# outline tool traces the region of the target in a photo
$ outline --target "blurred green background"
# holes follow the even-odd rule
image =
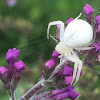
[[[24,71],[23,72],[21,80],[19,85],[17,89],[16,90],[16,94],[17,100],[29,89],[37,82],[40,77],[41,76],[43,67],[45,62],[51,58],[51,55],[53,51],[56,44],[52,39],[47,40],[46,35],[47,27],[49,22],[51,21],[62,20],[65,24],[68,19],[72,17],[74,18],[78,16],[80,12],[83,12],[83,8],[86,4],[87,3],[91,5],[95,10],[94,16],[95,14],[95,16],[99,14],[100,5],[100,1],[98,0],[18,0],[18,1],[15,6],[12,7],[8,6],[7,2],[4,2],[7,0],[0,0],[0,66],[3,66],[7,67],[7,63],[5,58],[6,56],[6,52],[7,52],[9,48],[13,48],[16,47],[16,48],[21,50],[21,52],[19,58],[20,59],[24,61],[26,65],[26,70]],[[83,74],[78,83],[75,87],[75,90],[81,94],[81,96],[76,100],[100,100],[100,76],[90,69],[84,66],[83,70]],[[9,98],[7,93],[3,87],[2,88],[2,84],[0,84],[0,100],[8,100]],[[56,28],[52,27],[50,31],[54,36],[56,33]],[[81,18],[85,20],[85,15],[83,14]],[[27,71],[27,70],[31,70],[32,71]]]

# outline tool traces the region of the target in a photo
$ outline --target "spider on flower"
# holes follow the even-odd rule
[[[61,21],[54,21],[49,23],[48,26],[47,33],[47,37],[49,40],[49,32],[50,28],[52,25],[56,25],[60,24],[60,41],[56,46],[55,48],[57,52],[61,54],[60,58],[61,56],[65,56],[67,60],[74,62],[74,66],[73,77],[72,81],[70,85],[75,85],[79,79],[82,68],[83,65],[81,60],[80,60],[78,56],[75,52],[74,49],[79,50],[88,50],[94,48],[92,47],[87,47],[88,44],[92,41],[93,37],[93,29],[91,25],[87,22],[84,20],[78,18],[82,15],[81,14],[72,21],[68,24],[66,28],[64,27],[64,23]],[[55,40],[51,35],[50,36]],[[75,79],[76,77],[76,81]]]

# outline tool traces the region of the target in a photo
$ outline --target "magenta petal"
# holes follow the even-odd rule
[[[100,32],[100,25],[98,25],[97,32]]]
[[[71,18],[67,20],[66,22],[67,26],[68,24],[75,19]]]
[[[19,55],[20,51],[21,50],[16,50],[16,48],[12,48],[14,49],[9,49],[6,55],[6,59],[8,62],[12,61],[16,61]]]
[[[52,54],[52,57],[58,57],[60,55],[55,49]]]
[[[65,80],[66,85],[68,85],[72,82],[73,76],[67,76],[66,75]]]
[[[94,11],[94,9],[88,4],[87,3],[83,10],[86,15],[89,15],[93,13]]]
[[[77,98],[80,94],[79,94],[75,91],[72,89],[70,89],[69,96],[69,98],[73,100]]]
[[[8,69],[2,66],[0,68],[0,75],[1,75],[5,74],[8,70]]]
[[[68,99],[69,97],[69,93],[61,93],[63,94],[59,94],[53,97],[56,98],[54,99],[59,100]]]
[[[49,60],[45,63],[45,67],[50,69],[54,67],[55,65],[55,64],[54,60]]]
[[[19,61],[14,63],[15,66],[17,70],[24,70],[25,69],[25,65],[23,61],[19,60]]]
[[[63,75],[72,76],[73,74],[73,68],[71,68],[71,67],[66,65],[64,68]]]
[[[95,43],[91,45],[93,46],[91,47],[95,47],[97,52],[98,51],[100,50],[100,43]]]
[[[52,95],[56,95],[60,94],[64,92],[64,90],[59,90],[57,89],[52,91]]]
[[[97,24],[100,24],[100,15],[98,16],[95,17],[95,18],[97,22]]]

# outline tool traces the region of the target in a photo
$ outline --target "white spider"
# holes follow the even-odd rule
[[[75,85],[79,79],[83,64],[82,63],[82,62],[77,55],[73,50],[73,49],[80,50],[88,50],[93,48],[91,47],[84,47],[86,46],[90,43],[93,37],[93,30],[91,25],[87,22],[81,19],[77,19],[81,16],[79,14],[79,16],[69,23],[65,29],[64,24],[62,21],[54,21],[49,23],[47,31],[47,37],[49,40],[49,32],[50,26],[59,24],[61,25],[60,30],[60,41],[56,46],[55,48],[58,53],[60,53],[60,54],[65,56],[67,60],[69,60],[75,63],[74,66],[73,77],[72,81],[70,85]],[[76,78],[76,80],[74,79]],[[75,80],[75,83],[74,81]]]

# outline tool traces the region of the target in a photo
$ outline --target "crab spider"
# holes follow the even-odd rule
[[[91,25],[87,22],[81,19],[77,19],[80,17],[78,17],[76,18],[68,24],[66,28],[64,27],[64,23],[61,21],[54,21],[49,23],[47,31],[47,37],[49,40],[49,31],[51,26],[54,25],[60,24],[60,41],[56,46],[55,48],[57,52],[66,57],[66,59],[71,61],[74,62],[74,66],[73,77],[72,81],[70,85],[75,85],[79,79],[83,64],[82,63],[82,62],[74,51],[74,49],[79,50],[88,50],[93,48],[91,47],[86,47],[91,41],[93,37],[93,30]],[[52,35],[51,37],[53,38]],[[75,79],[76,77],[76,81]]]

